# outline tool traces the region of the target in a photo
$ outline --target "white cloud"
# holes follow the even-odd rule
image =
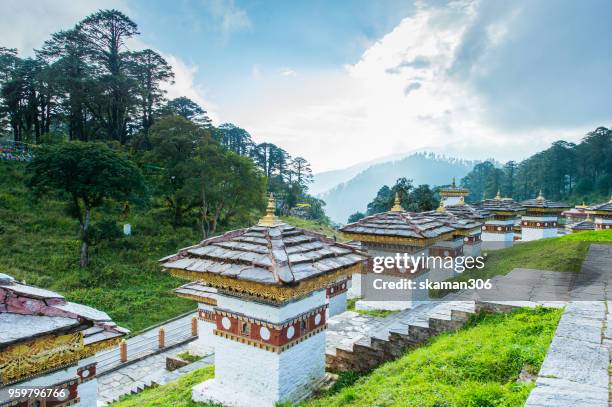
[[[308,73],[300,72],[300,77],[265,78],[256,90],[230,106],[221,106],[222,113],[250,131],[258,142],[265,140],[279,144],[289,152],[305,156],[317,171],[345,167],[358,162],[406,151],[428,149],[469,158],[519,159],[547,146],[552,141],[564,137],[575,139],[587,129],[570,129],[564,132],[536,129],[521,133],[501,132],[485,124],[483,104],[474,91],[448,73],[463,35],[476,18],[478,2],[458,0],[443,8],[431,7],[419,2],[415,15],[405,19],[392,31],[368,48],[357,63],[332,71]],[[507,25],[501,24],[490,29],[492,40],[497,43],[504,40]]]
[[[282,68],[280,71],[280,75],[283,76],[292,76],[292,77],[297,75],[296,71],[290,68]]]
[[[21,55],[32,56],[34,48],[40,48],[43,43],[54,32],[71,28],[79,21],[88,15],[100,9],[110,9],[115,8],[127,13],[127,7],[122,0],[92,0],[88,1],[72,0],[3,0],[0,6],[0,46],[18,49]]]
[[[218,124],[218,117],[214,103],[207,98],[207,90],[193,81],[198,70],[197,66],[189,65],[175,55],[160,53],[171,66],[175,76],[173,84],[167,84],[163,87],[167,92],[166,96],[170,99],[183,96],[187,97],[197,103],[206,110],[213,123]]]
[[[223,32],[229,33],[252,27],[252,22],[245,11],[236,6],[233,0],[205,0],[204,4]]]

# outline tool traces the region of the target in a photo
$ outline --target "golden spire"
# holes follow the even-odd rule
[[[260,226],[267,226],[269,227],[277,225],[281,223],[279,219],[275,215],[276,206],[274,197],[272,193],[269,194],[268,202],[266,210],[266,214],[260,219],[257,225]]]
[[[445,212],[444,200],[441,199],[440,202],[439,207],[435,210],[438,212]]]
[[[454,176],[452,179],[452,188],[455,189],[456,187],[456,181]]]
[[[544,201],[545,199],[542,193],[542,190],[540,189],[539,193],[536,199],[536,200],[540,201]]]
[[[499,188],[495,197],[496,200],[501,200],[501,195],[500,190]]]
[[[395,212],[402,212],[403,210],[403,208],[402,208],[398,192],[395,193],[395,198],[393,207],[390,210],[390,211]]]

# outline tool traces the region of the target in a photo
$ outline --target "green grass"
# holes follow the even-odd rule
[[[593,243],[612,243],[612,230],[604,231],[589,231],[576,233],[556,238],[551,238],[515,244],[507,248],[486,252],[485,267],[480,270],[476,269],[468,270],[449,281],[466,281],[471,278],[491,278],[498,275],[504,275],[516,268],[538,269],[562,272],[579,272],[589,247]],[[429,293],[436,298],[448,292],[434,290]]]
[[[200,356],[192,355],[188,352],[186,351],[177,355],[179,358],[187,362],[192,363],[200,360],[204,357]]]
[[[396,313],[400,311],[384,310],[363,310],[355,308],[356,303],[359,299],[357,298],[347,299],[347,310],[353,311],[358,313],[364,315],[383,318]]]
[[[509,314],[482,314],[474,318],[460,331],[437,336],[424,346],[407,353],[396,361],[389,362],[363,376],[350,372],[340,374],[339,379],[328,391],[305,403],[301,407],[355,406],[452,407],[522,406],[534,385],[530,382],[517,382],[520,373],[524,368],[534,375],[538,372],[552,338],[562,310],[538,308],[517,310]],[[195,407],[208,405],[191,401],[191,387],[213,377],[212,367],[208,367],[188,374],[172,383],[126,397],[112,407],[190,406]]]
[[[214,377],[214,366],[207,366],[207,367],[193,371],[174,381],[164,385],[146,390],[140,393],[123,397],[119,402],[111,404],[114,407],[188,407],[203,406],[206,404],[193,402],[191,398],[192,387],[209,379]]]
[[[94,212],[94,223],[104,217],[132,224],[134,236],[122,237],[113,241],[104,241],[91,247],[92,264],[84,270],[78,266],[79,255],[78,222],[66,215],[63,201],[47,198],[36,201],[24,186],[23,164],[0,161],[0,268],[0,272],[9,274],[21,281],[62,293],[68,300],[95,307],[108,313],[118,324],[136,331],[196,308],[195,302],[176,297],[171,290],[186,282],[162,272],[157,262],[158,259],[200,240],[200,236],[191,228],[182,228],[175,230],[160,219],[154,212],[134,209],[126,220],[121,219],[121,210],[117,207],[105,207]]]
[[[524,367],[534,375],[539,369],[553,336],[562,311],[541,308],[517,310],[510,314],[482,315],[471,321],[467,327],[454,334],[446,334],[436,337],[427,345],[412,351],[399,359],[385,364],[363,377],[348,373],[341,376],[342,382],[320,397],[305,403],[303,407],[328,406],[416,406],[420,407],[465,406],[522,406],[534,384],[517,382],[517,378]]]
[[[342,237],[342,234],[337,230],[328,225],[312,220],[308,220],[292,216],[280,217],[286,223],[296,227],[313,231],[324,235],[330,237],[335,237],[339,243],[347,240]]]

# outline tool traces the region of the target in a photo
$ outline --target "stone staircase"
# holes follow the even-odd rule
[[[402,311],[385,318],[383,323],[375,324],[373,328],[356,338],[354,342],[326,349],[326,367],[332,371],[345,371],[366,372],[375,368],[385,362],[396,359],[401,356],[409,349],[419,346],[432,337],[443,333],[456,331],[465,325],[471,316],[482,311],[495,312],[509,312],[516,308],[540,305],[549,305],[530,301],[484,301],[471,299],[473,293],[464,292],[448,295],[444,301],[425,303],[414,308]],[[513,277],[511,273],[505,276],[497,276],[491,280],[497,286],[510,282]]]
[[[471,301],[451,301],[445,302],[425,304],[418,307],[395,314],[387,318],[387,323],[383,326],[358,339],[354,343],[329,350],[326,355],[326,364],[328,369],[335,371],[347,371],[366,372],[387,361],[393,360],[404,354],[407,349],[415,347],[423,343],[433,336],[446,332],[455,331],[464,326],[470,316],[481,310],[487,309],[496,311],[495,307],[491,307],[488,303],[482,303]]]

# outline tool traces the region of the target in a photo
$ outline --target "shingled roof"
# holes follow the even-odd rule
[[[587,208],[588,213],[589,212],[599,212],[599,213],[603,212],[607,212],[612,214],[612,199],[610,199],[610,201],[604,203],[591,206]]]
[[[324,236],[281,223],[272,227],[258,226],[229,232],[221,236],[204,240],[200,244],[182,249],[177,253],[160,260],[164,268],[172,270],[182,270],[202,274],[212,274],[266,284],[281,285],[290,285],[321,274],[357,265],[367,259],[367,256],[350,246],[338,243]]]
[[[566,225],[566,229],[568,229],[574,231],[582,231],[593,230],[595,229],[595,225],[593,221],[589,220],[585,220],[577,222]]]
[[[484,222],[492,218],[493,214],[489,211],[485,209],[481,208],[468,204],[459,204],[455,205],[444,205],[444,211],[452,214],[462,219],[468,219],[480,222]]]
[[[356,222],[347,225],[340,229],[345,234],[350,238],[361,240],[358,236],[386,237],[424,242],[431,240],[443,239],[451,236],[455,229],[448,226],[442,221],[426,216],[397,211],[389,211],[365,217]]]
[[[521,202],[521,205],[527,209],[527,210],[535,208],[536,209],[550,209],[558,211],[570,208],[570,205],[564,203],[552,201],[544,198],[540,190],[539,196],[534,199],[525,200]]]
[[[66,301],[62,295],[51,291],[19,283],[6,274],[0,274],[0,349],[12,344],[55,332],[76,331],[83,331],[85,346],[124,336],[129,331],[116,325],[106,313],[87,306]]]
[[[484,210],[495,213],[502,212],[508,212],[516,214],[522,212],[526,209],[511,198],[502,198],[498,192],[497,196],[492,199],[486,199],[476,204],[477,207]]]
[[[431,218],[437,220],[458,231],[465,232],[469,232],[475,229],[480,229],[484,223],[483,221],[476,220],[466,215],[457,215],[447,210],[445,206],[442,210],[437,210],[424,212],[412,215],[412,216],[417,217],[422,216]]]
[[[177,253],[159,260],[163,267],[173,273],[194,280],[202,280],[214,287],[233,289],[238,284],[231,281],[257,283],[271,286],[288,287],[295,286],[306,280],[335,272],[347,271],[364,263],[368,256],[353,247],[339,243],[323,235],[294,227],[281,222],[274,215],[274,200],[271,195],[268,205],[267,213],[256,226],[228,232],[221,236],[206,239],[197,245],[182,249]]]

